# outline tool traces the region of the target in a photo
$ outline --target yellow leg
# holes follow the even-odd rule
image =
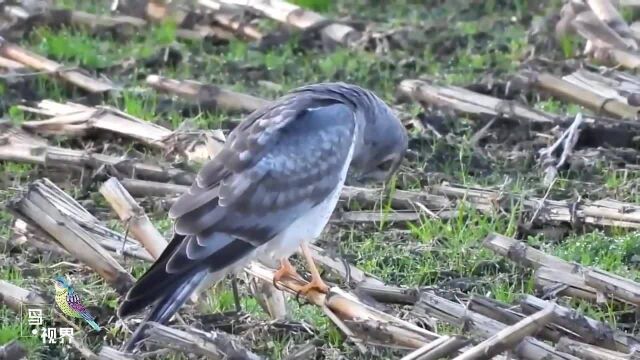
[[[314,262],[309,249],[306,243],[302,243],[301,249],[308,265],[311,275],[311,282],[303,287],[298,293],[305,295],[312,289],[316,289],[314,290],[325,293],[330,289],[322,279]]]
[[[274,284],[282,278],[287,276],[296,279],[300,279],[301,277],[293,266],[289,261],[288,258],[282,258],[280,261],[281,265],[279,269],[274,273],[273,280]]]

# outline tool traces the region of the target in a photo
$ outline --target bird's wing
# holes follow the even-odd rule
[[[349,105],[331,98],[318,98],[306,96],[293,96],[253,113],[230,134],[223,150],[212,160],[203,166],[190,190],[179,198],[170,210],[170,216],[175,219],[173,238],[158,259],[129,292],[119,311],[120,316],[125,316],[161,298],[158,309],[179,302],[170,295],[179,293],[180,287],[202,269],[217,272],[226,268],[272,238],[313,207],[327,198],[339,186],[341,172],[346,164],[356,128],[353,108]],[[163,315],[154,317],[162,318],[171,311],[157,310]]]
[[[94,318],[90,315],[88,311],[82,303],[80,298],[78,294],[74,291],[69,291],[67,297],[67,302],[70,308],[74,310],[83,318],[87,320],[93,320]]]
[[[199,260],[215,252],[237,238],[256,246],[262,245],[285,228],[300,216],[322,201],[337,187],[351,147],[355,129],[354,112],[349,106],[336,102],[326,102],[319,107],[308,109],[309,99],[297,98],[288,106],[275,106],[253,121],[248,121],[230,136],[226,147],[217,157],[202,168],[189,192],[181,197],[171,209],[170,215],[176,219],[175,232],[184,235],[194,235],[188,244],[181,244],[179,252],[187,256],[176,258]]]

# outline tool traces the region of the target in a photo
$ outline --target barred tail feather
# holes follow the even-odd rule
[[[132,351],[145,336],[147,322],[166,323],[179,309],[193,293],[202,289],[202,287],[220,280],[246,261],[255,249],[253,245],[247,242],[235,239],[229,235],[213,232],[200,234],[203,245],[199,245],[197,236],[190,235],[186,236],[175,233],[173,239],[153,265],[136,283],[129,291],[118,309],[118,314],[121,318],[138,312],[151,305],[151,310],[125,345],[124,350],[128,352]]]
[[[88,311],[84,310],[86,311],[77,312],[77,317],[83,318],[95,331],[100,331],[101,327],[95,322],[95,319]]]
[[[174,291],[167,294],[156,303],[153,308],[138,327],[124,346],[124,351],[131,352],[144,337],[148,322],[155,322],[163,324],[169,320],[186,301],[190,296],[202,283],[208,273],[208,270],[202,270],[194,274]]]
[[[91,320],[85,319],[90,326],[96,331],[100,331],[101,327],[93,320]]]

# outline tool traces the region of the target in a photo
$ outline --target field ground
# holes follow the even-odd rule
[[[372,89],[396,109],[407,124],[427,124],[425,131],[411,126],[411,153],[394,182],[395,189],[416,191],[444,182],[466,187],[479,187],[505,193],[575,202],[609,199],[638,204],[640,178],[637,145],[615,155],[571,160],[571,166],[561,169],[551,186],[543,182],[544,169],[539,163],[539,150],[555,141],[561,130],[538,124],[423,107],[417,102],[400,98],[397,87],[403,79],[427,79],[439,85],[459,85],[497,97],[515,99],[534,108],[572,119],[578,113],[590,115],[596,112],[528,88],[507,91],[512,76],[525,68],[565,75],[585,60],[579,55],[584,43],[578,36],[556,42],[551,31],[532,35],[531,29],[562,6],[557,0],[539,7],[532,1],[430,1],[423,5],[413,1],[367,2],[299,0],[300,4],[334,19],[346,18],[375,24],[376,30],[395,31],[387,52],[339,46],[325,50],[317,36],[298,33],[274,48],[258,49],[245,40],[185,40],[177,37],[176,24],[170,21],[154,24],[122,41],[117,32],[95,34],[84,28],[35,26],[18,44],[52,60],[107,77],[121,89],[97,101],[172,130],[187,122],[197,129],[223,129],[225,133],[246,114],[181,106],[169,97],[148,89],[145,80],[151,73],[174,79],[195,80],[267,99],[274,98],[300,85],[324,81],[345,81]],[[513,305],[524,294],[543,294],[535,286],[533,273],[481,245],[488,234],[497,233],[525,241],[528,245],[565,260],[599,268],[640,282],[640,232],[630,228],[571,223],[531,223],[531,214],[517,204],[492,213],[476,211],[467,201],[460,201],[453,216],[442,217],[417,209],[418,219],[407,222],[385,220],[395,212],[389,202],[381,201],[373,209],[380,217],[368,222],[336,221],[328,227],[318,245],[382,280],[386,284],[411,288],[435,288],[451,297],[476,294]],[[119,295],[100,276],[68,255],[61,258],[9,244],[14,235],[12,213],[0,210],[0,240],[8,240],[0,257],[0,279],[53,297],[52,272],[72,274],[76,287],[106,330],[106,334],[78,333],[76,337],[97,353],[104,342],[117,348],[128,335],[115,326]],[[363,356],[318,307],[301,305],[290,297],[290,323],[272,323],[241,279],[239,283],[244,316],[226,328],[242,335],[251,351],[271,359],[284,359],[301,344],[317,340],[319,359],[401,358],[406,351],[381,348]],[[0,161],[0,201],[10,200],[29,182],[47,176],[112,229],[124,232],[125,227],[97,191],[107,175],[84,172],[81,187],[78,173],[18,162]],[[34,117],[17,106],[45,99],[96,104],[96,99],[46,74],[18,78],[0,77],[0,112],[4,120],[17,126]],[[564,298],[562,302],[593,318],[638,335],[638,318],[631,305],[595,304],[583,300]],[[117,153],[127,151],[144,159],[156,159],[159,153],[107,136],[50,138],[53,145]],[[202,315],[235,309],[229,281],[211,289],[199,304],[182,312],[188,323]],[[38,338],[19,338],[34,358],[82,358],[74,349],[42,344]],[[0,346],[18,337],[25,320],[7,307],[0,307]],[[110,12],[105,2],[64,0],[55,5],[100,14]],[[172,228],[162,207],[151,204],[145,210],[161,233],[169,237]],[[151,263],[128,258],[123,266],[137,279]],[[436,321],[430,329],[439,334],[460,334],[461,328]],[[264,19],[258,24],[267,33],[280,28],[277,22]],[[394,312],[411,321],[410,306],[393,305]],[[629,23],[640,18],[627,8],[622,14]],[[343,211],[357,210],[357,204],[340,204]],[[589,147],[579,143],[576,151]]]

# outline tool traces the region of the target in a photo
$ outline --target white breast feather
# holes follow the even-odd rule
[[[197,291],[198,292],[223,278],[226,274],[239,272],[252,261],[256,259],[268,265],[275,266],[279,265],[278,260],[284,257],[288,257],[294,253],[303,242],[315,242],[324,229],[336,206],[343,187],[353,154],[358,132],[358,127],[356,122],[348,155],[340,174],[340,178],[335,190],[323,201],[295,221],[281,233],[270,241],[254,250],[225,269],[209,274],[200,286]]]
[[[353,154],[357,130],[356,125],[352,139],[350,148],[345,162],[340,174],[340,178],[336,187],[332,193],[327,198],[298,219],[272,240],[259,247],[256,255],[267,263],[271,263],[274,259],[278,259],[292,255],[297,249],[303,241],[310,242],[314,242],[322,232],[329,220],[336,206],[340,196]]]

